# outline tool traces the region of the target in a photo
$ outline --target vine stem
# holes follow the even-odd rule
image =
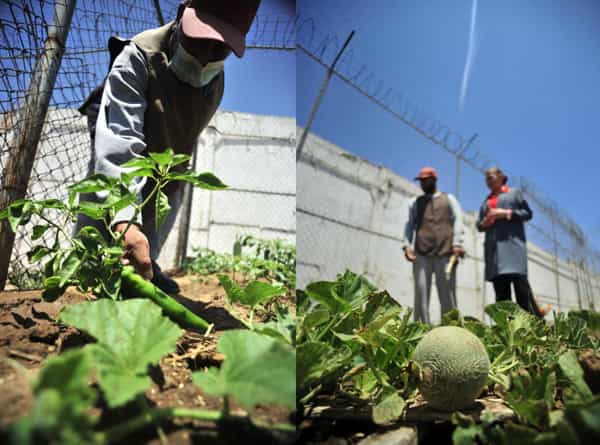
[[[243,420],[247,419],[247,416],[224,415],[223,411],[197,409],[193,408],[168,407],[166,408],[153,408],[146,410],[140,415],[113,427],[103,432],[96,433],[95,437],[99,443],[114,443],[119,441],[136,431],[148,425],[174,418],[185,418],[210,421],[218,421],[225,418]],[[266,424],[262,422],[253,421],[254,424],[261,427],[286,431],[291,431],[295,430],[295,426],[281,423],[271,424]]]

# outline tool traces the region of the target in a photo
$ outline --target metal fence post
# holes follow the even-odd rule
[[[556,288],[557,304],[560,309],[560,272],[559,268],[560,268],[559,262],[558,251],[558,242],[556,230],[556,225],[554,219],[552,219],[552,234],[554,262],[555,274],[555,284]]]
[[[0,192],[0,208],[5,208],[13,201],[25,197],[43,126],[64,52],[73,13],[75,8],[76,0],[56,1],[52,25],[48,29],[48,33],[43,50],[36,62],[25,98],[25,104],[19,111],[19,116],[16,121],[18,126],[15,139],[10,143],[10,155],[2,176]],[[4,289],[7,277],[15,235],[5,219],[0,225],[0,289]]]
[[[341,49],[336,56],[332,64],[328,69],[320,90],[319,94],[313,105],[311,112],[306,125],[304,129],[297,147],[296,156],[297,161],[301,158],[301,154],[309,131],[315,116],[333,73],[336,65],[340,57],[348,45],[355,32],[353,30],[349,35]]]
[[[153,0],[153,1],[157,16],[157,20],[162,27],[165,23],[162,13],[159,0]]]

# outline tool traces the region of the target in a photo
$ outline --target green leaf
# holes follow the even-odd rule
[[[301,327],[304,332],[308,333],[317,327],[327,322],[330,318],[330,314],[329,310],[322,308],[315,308],[305,316]]]
[[[377,387],[378,381],[374,374],[372,370],[367,368],[353,377],[354,388],[360,392],[360,398],[365,399],[370,399],[374,391]]]
[[[297,375],[298,395],[301,398],[310,391],[313,386],[319,382],[326,383],[329,377],[335,374],[350,363],[352,356],[352,351],[344,345],[340,347],[336,348],[325,342],[308,342],[297,345],[297,356],[296,371]]]
[[[121,164],[121,167],[126,168],[132,168],[153,169],[155,166],[155,162],[150,158],[142,156],[138,156],[140,157],[135,157],[123,164]]]
[[[31,238],[32,240],[36,240],[40,238],[46,231],[49,227],[48,225],[35,225],[33,228],[33,233]]]
[[[156,225],[157,229],[163,224],[171,208],[169,204],[168,199],[165,193],[159,190],[156,196],[156,201],[155,210],[156,212],[155,217]]]
[[[558,363],[561,370],[571,383],[576,392],[582,401],[590,400],[593,396],[591,391],[584,379],[584,373],[578,361],[575,351],[569,350],[559,356]]]
[[[283,295],[286,293],[286,289],[282,286],[275,286],[259,281],[253,281],[248,284],[244,290],[247,300],[242,302],[253,308],[257,305],[265,302],[276,296]]]
[[[83,243],[85,247],[89,250],[93,252],[97,251],[99,246],[106,246],[106,241],[104,237],[101,233],[96,227],[92,226],[85,226],[78,232],[77,236]]]
[[[556,386],[556,376],[552,366],[542,370],[538,373],[532,374],[522,368],[519,372],[512,373],[512,379],[513,387],[506,393],[505,398],[517,415],[524,419],[532,425],[541,428],[547,423],[553,402],[553,396]]]
[[[75,208],[76,213],[81,213],[89,217],[94,220],[100,220],[104,219],[107,215],[106,209],[102,207],[101,203],[94,202],[88,201],[80,201]]]
[[[479,442],[475,439],[484,437],[483,425],[478,425],[469,417],[468,421],[462,420],[457,426],[452,435],[452,441],[453,445],[477,445]],[[458,423],[456,419],[456,414],[454,414],[452,419],[454,423]]]
[[[600,396],[596,395],[593,399],[583,403],[574,405],[568,405],[565,411],[565,417],[572,426],[572,429],[577,432],[581,443],[597,443],[600,439]]]
[[[191,183],[197,187],[209,190],[221,190],[229,187],[223,183],[220,179],[213,174],[208,172],[200,173],[193,171],[188,171],[184,173],[173,172],[167,175],[167,179],[174,181],[183,181]]]
[[[8,220],[11,227],[12,231],[16,233],[18,226],[21,225],[27,224],[32,214],[35,207],[32,201],[27,199],[22,199],[14,202],[8,207]]]
[[[112,210],[115,213],[137,202],[137,196],[129,191],[128,189],[121,185],[120,185],[109,192],[103,202],[98,204],[99,207]]]
[[[64,287],[71,279],[77,272],[80,267],[82,263],[82,259],[79,252],[76,250],[71,250],[68,254],[64,260],[59,271],[58,270],[58,275],[61,279],[58,285],[60,287]]]
[[[248,331],[226,331],[221,337],[217,347],[218,351],[225,355],[225,359],[219,371],[213,370],[208,373],[193,373],[193,381],[206,392],[213,395],[231,395],[244,407],[253,407],[259,404],[273,404],[292,408],[296,407],[296,355],[294,349],[284,343],[273,338]]]
[[[97,397],[97,393],[89,384],[91,369],[91,363],[84,350],[78,349],[65,352],[61,355],[48,358],[41,370],[34,386],[35,401],[29,414],[21,419],[11,427],[11,436],[15,439],[15,443],[23,444],[44,443],[57,443],[69,445],[97,443],[94,427],[98,419],[97,415],[92,414],[91,409]]]
[[[121,406],[149,387],[151,382],[147,374],[148,365],[155,364],[167,354],[175,350],[177,339],[184,333],[177,325],[162,315],[160,307],[145,299],[134,299],[118,302],[106,299],[66,307],[61,311],[60,321],[84,331],[98,340],[96,344],[88,346],[95,366],[98,370],[99,382],[110,407]]]
[[[71,192],[84,193],[91,193],[106,190],[111,190],[116,185],[117,181],[115,178],[109,177],[103,174],[96,173],[68,187]]]
[[[511,329],[516,332],[517,330],[522,328],[529,329],[536,321],[536,317],[522,309],[519,305],[511,301],[503,301],[485,306],[485,311],[496,324],[501,327],[504,328],[508,327],[509,323],[511,324]]]
[[[226,292],[227,297],[231,303],[243,301],[246,298],[243,289],[234,281],[228,276],[221,274],[217,274],[218,278],[221,284]]]
[[[339,297],[333,291],[336,284],[335,282],[320,281],[321,282],[314,282],[308,285],[306,289],[306,294],[312,299],[317,301],[327,307],[331,313],[350,311],[350,305]]]
[[[43,208],[48,208],[57,209],[61,210],[66,209],[64,202],[57,199],[45,199],[47,200],[42,200],[38,202]]]
[[[122,174],[122,179],[126,184],[130,184],[132,179],[139,177],[153,177],[156,175],[155,171],[151,168],[139,168],[132,171]]]
[[[29,261],[32,262],[36,262],[38,261],[53,251],[51,250],[45,246],[41,245],[36,245],[38,246],[34,246],[32,250],[28,252],[27,256]]]
[[[172,167],[186,162],[190,160],[192,158],[188,155],[182,154],[175,154],[171,163]]]
[[[226,291],[228,298],[231,302],[239,302],[248,305],[252,308],[259,304],[267,301],[275,296],[282,295],[286,293],[285,287],[279,286],[273,286],[263,282],[258,281],[254,281],[250,283],[243,289],[228,276],[220,274],[218,276],[219,280]]]
[[[378,403],[373,409],[373,419],[376,424],[386,424],[396,420],[401,416],[404,409],[405,403],[404,399],[395,391],[394,391]]]
[[[8,218],[8,208],[4,208],[0,210],[0,220],[2,220]]]
[[[163,152],[153,152],[149,153],[150,158],[151,158],[160,166],[165,166],[172,162],[173,158],[173,149],[169,148]]]
[[[292,317],[288,309],[278,305],[275,310],[276,318],[274,321],[270,321],[266,323],[259,323],[255,325],[253,331],[278,338],[288,343],[293,345],[294,343],[296,332],[296,321],[294,317]]]
[[[60,286],[61,278],[60,276],[51,276],[44,279],[44,288],[41,294],[42,298],[46,301],[52,302],[62,295],[66,290],[66,286]]]
[[[242,253],[242,245],[239,239],[234,242],[233,251],[233,256],[238,257],[240,257]]]

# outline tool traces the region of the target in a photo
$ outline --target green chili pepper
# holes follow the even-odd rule
[[[121,286],[123,298],[148,298],[162,308],[163,314],[180,325],[185,328],[193,328],[209,332],[212,326],[203,319],[191,311],[154,285],[135,272],[135,269],[131,266],[126,266],[122,269],[121,276]]]

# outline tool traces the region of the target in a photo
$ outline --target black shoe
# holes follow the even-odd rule
[[[153,276],[152,283],[164,292],[171,295],[175,294],[179,294],[180,288],[178,284],[174,280],[163,274],[160,268],[156,262],[152,259]]]

